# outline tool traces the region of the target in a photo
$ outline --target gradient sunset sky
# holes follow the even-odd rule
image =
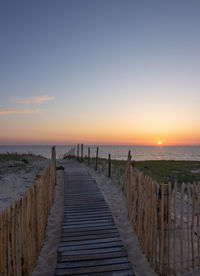
[[[160,139],[165,145],[180,144],[200,144],[200,0],[169,0],[165,1],[143,0],[55,0],[9,1],[0,1],[0,144],[64,144],[81,142],[85,143],[118,144],[156,144]]]

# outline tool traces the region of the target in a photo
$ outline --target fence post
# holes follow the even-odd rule
[[[52,149],[51,161],[53,165],[53,182],[55,186],[56,184],[56,153],[55,146],[53,146]]]
[[[192,259],[192,268],[195,268],[195,263],[194,248],[194,227],[195,211],[195,205],[196,189],[196,184],[197,183],[193,182],[192,191],[192,212],[191,216],[192,214],[191,221],[191,243]]]
[[[169,184],[165,184],[161,183],[159,189],[158,212],[158,217],[159,241],[159,267],[158,272],[162,275],[164,276],[169,275],[168,272],[168,238],[169,238],[168,234],[169,228],[168,230],[169,216],[169,195],[170,197],[169,190]]]
[[[81,161],[83,161],[83,144],[81,144]]]
[[[90,147],[88,147],[88,166],[90,163]]]
[[[111,154],[109,154],[108,157],[108,177],[111,177]]]
[[[77,160],[79,160],[79,143],[77,146]]]
[[[98,164],[98,148],[97,146],[96,157],[96,162],[95,169],[97,172]]]

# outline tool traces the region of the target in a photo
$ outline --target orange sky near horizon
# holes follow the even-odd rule
[[[141,120],[140,123],[129,121],[125,118],[121,118],[121,120],[106,120],[106,117],[100,121],[91,119],[89,122],[79,119],[74,119],[70,118],[65,120],[63,117],[52,116],[49,112],[45,112],[42,114],[34,114],[28,115],[24,114],[16,115],[12,114],[5,117],[0,116],[1,126],[0,144],[64,144],[73,143],[102,144],[153,145],[157,145],[158,141],[162,141],[163,146],[178,145],[199,145],[200,137],[200,130],[194,126],[189,126],[184,132],[184,128],[179,126],[173,125],[167,127],[166,123],[160,123],[160,126],[154,123],[149,124]]]

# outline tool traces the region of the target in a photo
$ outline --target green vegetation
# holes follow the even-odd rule
[[[200,161],[177,161],[169,160],[171,161],[161,160],[156,160],[154,161],[138,161],[134,163],[136,168],[141,171],[146,175],[150,176],[150,177],[158,182],[162,182],[167,183],[172,175],[177,183],[188,182],[200,181]]]
[[[41,156],[40,155],[36,156],[30,153],[26,154],[10,153],[2,153],[4,154],[0,154],[0,162],[16,161],[21,161],[25,163],[26,165],[28,162],[27,158],[30,157],[34,157],[32,156],[39,158],[37,157],[45,158]]]
[[[168,183],[172,177],[176,181],[179,183],[185,182],[189,182],[200,181],[200,161],[190,161],[156,160],[152,160],[150,161],[134,161],[134,165],[138,170],[143,172],[144,174],[150,176],[154,180],[160,183]],[[111,160],[111,175],[115,178],[119,178],[123,179],[124,174],[127,161],[121,160]],[[98,171],[100,171],[106,175],[108,175],[108,160],[104,159],[99,159],[98,166]],[[94,159],[92,159],[92,166],[94,166]]]
[[[200,181],[200,161],[185,161],[163,160],[151,160],[149,161],[134,161],[134,165],[138,170],[151,177],[151,178],[159,183],[168,183],[172,178],[179,183],[188,182]],[[126,162],[128,161],[122,160],[111,160],[111,175],[116,181],[118,178],[120,183],[123,178],[125,172]],[[98,161],[98,171],[108,176],[108,160],[101,158]],[[95,158],[90,158],[90,166],[95,168]],[[87,164],[87,159],[85,159],[85,164]]]
[[[4,154],[0,154],[0,176],[6,173],[7,174],[15,172],[18,172],[22,170],[26,171],[26,173],[32,170],[32,162],[34,159],[38,160],[38,158],[41,159],[47,159],[43,157],[38,155],[38,156],[31,154],[26,154],[10,153],[6,153]],[[42,168],[41,169],[38,168],[40,171]]]

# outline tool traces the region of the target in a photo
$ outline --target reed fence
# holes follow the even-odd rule
[[[134,166],[134,162],[131,161],[131,154],[129,153],[123,185],[123,190],[127,201],[128,213],[129,219],[139,240],[142,249],[151,266],[161,275],[175,275],[179,272],[183,272],[200,266],[200,231],[199,227],[200,221],[200,182],[196,183],[183,183],[179,186],[177,183],[159,184],[154,181],[149,177],[138,171]]]
[[[36,264],[39,253],[44,241],[46,225],[49,212],[54,200],[54,189],[56,182],[56,156],[55,147],[52,147],[52,155],[51,162],[42,175],[37,175],[37,179],[35,185],[27,190],[27,191],[23,197],[15,202],[13,206],[6,207],[0,215],[0,275],[12,275],[16,276],[23,275],[30,275]]]

